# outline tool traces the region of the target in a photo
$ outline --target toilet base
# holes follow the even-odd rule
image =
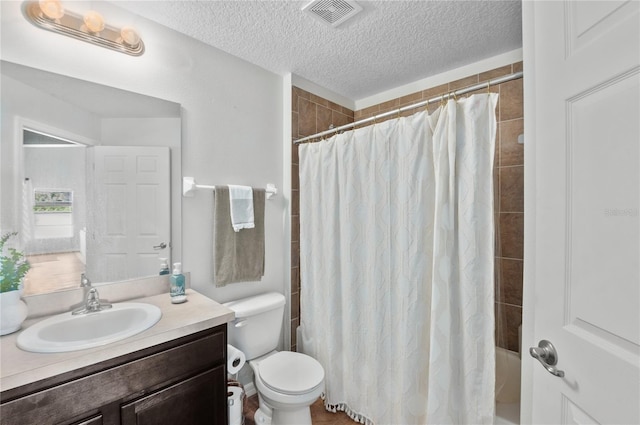
[[[272,418],[266,414],[265,413],[262,409],[258,408],[255,413],[254,416],[254,421],[256,425],[271,425],[272,423]]]
[[[280,410],[276,409],[272,411],[273,416],[272,419],[272,425],[312,425],[310,409],[309,407],[293,410]]]
[[[303,407],[296,409],[274,409],[266,403],[265,404],[264,400],[259,396],[260,406],[256,411],[254,415],[254,421],[256,425],[312,425],[311,415],[309,406]]]

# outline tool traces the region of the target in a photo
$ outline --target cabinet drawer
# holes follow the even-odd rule
[[[87,413],[100,411],[100,407],[114,402],[130,400],[194,375],[205,370],[220,366],[224,369],[225,349],[225,332],[218,327],[216,332],[178,346],[135,360],[50,388],[2,404],[0,425],[51,424],[63,422],[70,418],[79,417]]]

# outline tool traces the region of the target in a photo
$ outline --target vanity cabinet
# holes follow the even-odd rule
[[[49,424],[82,425],[150,424],[227,425],[226,359],[226,324],[200,332],[48,379],[0,393],[0,425],[44,425]]]

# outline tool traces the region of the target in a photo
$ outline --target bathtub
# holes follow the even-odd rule
[[[520,370],[520,358],[518,353],[498,347],[496,347],[496,415],[494,424],[499,425],[516,425],[520,423],[520,387],[521,381]]]

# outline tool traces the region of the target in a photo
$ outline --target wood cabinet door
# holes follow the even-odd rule
[[[89,419],[83,420],[74,424],[75,425],[103,425],[103,417],[102,415],[98,415]]]
[[[174,425],[178,424],[203,425],[227,425],[226,384],[224,366],[219,366],[183,381],[122,406],[122,425]]]

